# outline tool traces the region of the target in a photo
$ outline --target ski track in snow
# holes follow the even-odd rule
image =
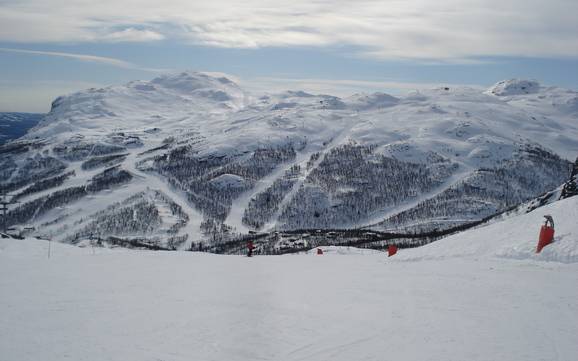
[[[367,95],[359,94],[345,99],[293,91],[253,98],[232,81],[200,73],[184,72],[102,89],[90,89],[58,98],[49,114],[21,140],[28,141],[41,139],[45,146],[16,156],[18,162],[35,155],[55,155],[51,147],[94,142],[87,158],[94,154],[97,144],[130,143],[132,137],[138,137],[144,144],[140,152],[161,144],[161,139],[173,138],[175,146],[189,144],[198,156],[249,154],[258,146],[282,146],[292,142],[305,142],[306,149],[298,152],[296,160],[279,165],[271,174],[258,181],[253,189],[234,199],[225,223],[244,233],[250,231],[242,222],[244,212],[251,199],[268,188],[294,164],[306,164],[307,158],[317,151],[322,153],[312,169],[303,168],[301,176],[281,202],[264,229],[274,229],[280,226],[279,217],[305,182],[310,172],[317,167],[331,148],[339,145],[347,138],[362,146],[371,145],[405,161],[423,163],[425,154],[431,151],[461,166],[458,172],[452,175],[439,187],[394,207],[377,210],[361,224],[338,225],[334,227],[368,227],[431,198],[465,177],[470,169],[495,166],[499,162],[512,156],[516,142],[534,141],[572,161],[578,152],[578,97],[575,91],[514,79],[498,83],[486,91],[464,87],[427,89],[397,97],[380,94]],[[98,193],[46,213],[31,221],[30,225],[46,231],[64,235],[77,227],[75,222],[149,187],[163,191],[189,215],[190,219],[184,230],[193,238],[201,236],[198,227],[202,218],[184,192],[171,186],[159,175],[138,171],[135,164],[137,150],[128,145],[130,156],[121,164],[136,177],[129,184]],[[73,186],[84,185],[103,168],[81,171],[82,161],[70,162],[66,171],[75,170],[76,175],[67,179],[63,185],[21,198],[22,203]],[[45,223],[53,221],[58,224],[45,227]],[[527,84],[532,84],[532,90],[528,91]]]
[[[235,228],[238,232],[247,233],[250,229],[245,225],[243,224],[242,220],[245,210],[248,206],[251,200],[259,194],[266,190],[278,179],[284,175],[286,171],[292,167],[295,163],[299,163],[299,159],[295,162],[287,163],[288,162],[283,163],[276,168],[272,173],[258,181],[255,187],[241,195],[233,201],[230,211],[224,223]],[[300,153],[296,156],[300,159]]]
[[[203,218],[201,214],[188,203],[187,198],[184,192],[173,189],[170,185],[156,175],[153,175],[143,172],[136,167],[138,152],[133,152],[127,158],[124,163],[126,170],[146,180],[147,187],[161,191],[166,195],[174,202],[181,207],[183,211],[189,216],[189,220],[185,226],[181,229],[179,233],[185,233],[189,235],[187,242],[181,247],[186,248],[190,247],[192,241],[198,240],[200,237],[200,226]]]
[[[359,228],[366,228],[376,226],[381,222],[400,213],[404,212],[415,207],[419,204],[435,197],[447,189],[459,183],[470,175],[473,170],[473,168],[463,163],[459,163],[460,170],[449,177],[439,186],[426,193],[423,193],[418,197],[409,201],[385,210],[374,215],[368,220],[355,226]]]
[[[350,124],[345,126],[337,135],[332,138],[320,152],[319,158],[314,162],[310,168],[306,168],[306,163],[314,152],[310,153],[307,160],[303,160],[301,169],[305,169],[304,173],[300,177],[280,203],[276,212],[269,222],[263,226],[264,230],[269,232],[276,229],[280,217],[287,206],[288,206],[309,176],[312,171],[318,167],[325,158],[326,154],[339,145],[343,144],[343,142],[348,136],[351,130],[358,125],[352,120]],[[346,120],[351,120],[350,117]]]
[[[234,201],[225,223],[245,233],[250,229],[242,223],[242,219],[244,212],[251,200],[259,194],[268,189],[275,181],[284,176],[285,172],[295,165],[300,165],[303,173],[299,175],[299,179],[293,186],[280,203],[275,213],[268,222],[263,226],[263,231],[270,231],[276,227],[279,218],[285,208],[292,200],[309,175],[323,160],[326,154],[336,146],[340,145],[347,137],[351,129],[358,124],[352,123],[341,130],[321,149],[308,149],[312,147],[308,144],[304,151],[298,152],[294,161],[280,165],[270,174],[258,182],[257,186],[239,197]],[[310,160],[311,156],[319,151],[320,156],[308,170],[305,165]]]
[[[254,257],[220,256],[190,252],[159,252],[80,248],[52,242],[52,258],[47,259],[48,242],[30,239],[20,241],[0,239],[0,351],[3,361],[39,360],[54,361],[66,358],[77,360],[105,359],[116,360],[229,360],[233,361],[274,360],[298,361],[315,360],[340,361],[389,359],[403,361],[424,360],[513,361],[572,360],[578,352],[578,263],[564,264],[525,260],[455,258],[413,262],[393,259],[380,252],[370,254],[336,253]],[[410,255],[414,250],[401,250]]]
[[[323,257],[312,252],[281,256],[223,256],[193,252],[163,252],[81,247],[29,238],[21,240],[0,238],[0,354],[3,361],[42,360],[169,360],[174,361],[207,360],[250,361],[255,360],[322,361],[381,360],[413,361],[417,360],[520,361],[575,360],[578,350],[578,196],[552,203],[535,211],[454,235],[419,248],[401,250],[391,259],[383,252],[344,247],[326,247]],[[555,241],[536,255],[535,248],[544,213],[552,215],[556,222]]]

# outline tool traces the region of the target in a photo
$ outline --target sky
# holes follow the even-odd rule
[[[0,0],[0,111],[48,112],[53,99],[58,96],[87,88],[121,84],[135,79],[149,80],[160,74],[188,70],[226,73],[248,90],[256,93],[296,89],[344,96],[358,92],[382,91],[395,94],[440,85],[460,85],[486,87],[502,79],[517,78],[537,79],[544,84],[578,89],[578,1],[574,0],[368,0],[293,0],[289,2],[261,0],[113,0]]]

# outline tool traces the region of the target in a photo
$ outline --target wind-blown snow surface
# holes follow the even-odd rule
[[[527,214],[523,214],[512,218],[448,237],[440,241],[402,253],[398,259],[407,260],[430,259],[443,259],[455,257],[489,257],[551,261],[566,263],[578,263],[578,197],[571,197],[537,209]],[[556,223],[554,241],[539,254],[535,253],[540,227],[544,220],[543,215],[551,215]]]
[[[187,249],[200,243],[227,241],[233,234],[280,229],[347,228],[369,226],[378,230],[433,230],[480,219],[559,186],[567,178],[570,162],[578,153],[578,92],[543,86],[534,81],[512,80],[501,82],[488,90],[442,87],[395,97],[383,93],[359,94],[345,98],[294,91],[252,97],[229,79],[190,71],[106,88],[84,90],[54,100],[51,112],[23,138],[0,149],[0,186],[17,195],[20,204],[12,207],[9,224],[33,229],[32,235],[51,236],[58,240],[73,243],[88,236],[143,239],[166,248]],[[103,227],[90,221],[99,217]],[[144,214],[151,222],[141,222]]]
[[[0,354],[5,361],[44,360],[287,360],[420,360],[517,361],[550,360],[575,360],[578,354],[578,260],[578,226],[575,221],[578,201],[577,197],[546,206],[528,215],[517,217],[440,241],[431,246],[400,251],[395,257],[387,258],[385,253],[332,247],[322,256],[311,254],[254,257],[224,256],[187,252],[158,252],[81,248],[52,242],[51,259],[47,258],[47,241],[0,239]],[[549,211],[556,221],[559,237],[536,258],[533,253],[542,211]]]

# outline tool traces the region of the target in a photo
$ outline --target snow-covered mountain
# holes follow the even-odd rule
[[[1,147],[2,185],[15,195],[20,204],[11,208],[9,224],[35,228],[32,233],[51,236],[61,241],[76,242],[87,237],[150,242],[167,248],[189,248],[192,243],[225,241],[233,234],[282,229],[367,227],[378,230],[432,230],[479,219],[533,198],[562,184],[569,175],[570,163],[578,154],[578,92],[541,85],[534,81],[512,80],[501,82],[487,90],[443,87],[396,97],[381,93],[356,95],[345,98],[294,91],[260,96],[250,95],[229,79],[200,73],[186,72],[102,89],[90,89],[55,99],[50,113],[24,137]]]

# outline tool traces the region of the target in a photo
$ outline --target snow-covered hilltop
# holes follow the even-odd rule
[[[248,95],[229,79],[223,77],[217,78],[200,73],[183,73],[160,76],[150,81],[134,81],[121,86],[112,86],[100,89],[93,88],[60,97],[53,101],[51,111],[41,124],[32,131],[29,136],[42,138],[55,137],[61,139],[79,133],[85,136],[96,135],[104,135],[115,131],[140,130],[161,125],[165,128],[189,127],[192,120],[196,117],[218,117],[244,107],[248,101]]]
[[[56,99],[48,116],[24,137],[1,148],[2,183],[21,203],[10,212],[9,222],[14,225],[34,227],[34,234],[51,236],[70,243],[97,236],[121,244],[143,240],[166,248],[189,248],[191,244],[227,241],[234,233],[293,229],[366,227],[378,230],[423,230],[442,229],[494,214],[559,186],[568,177],[570,164],[578,154],[578,92],[543,86],[534,81],[512,80],[501,82],[487,90],[442,87],[395,97],[383,93],[358,94],[345,98],[294,91],[258,96],[248,94],[229,79],[200,73],[186,72],[102,89],[90,89]]]

